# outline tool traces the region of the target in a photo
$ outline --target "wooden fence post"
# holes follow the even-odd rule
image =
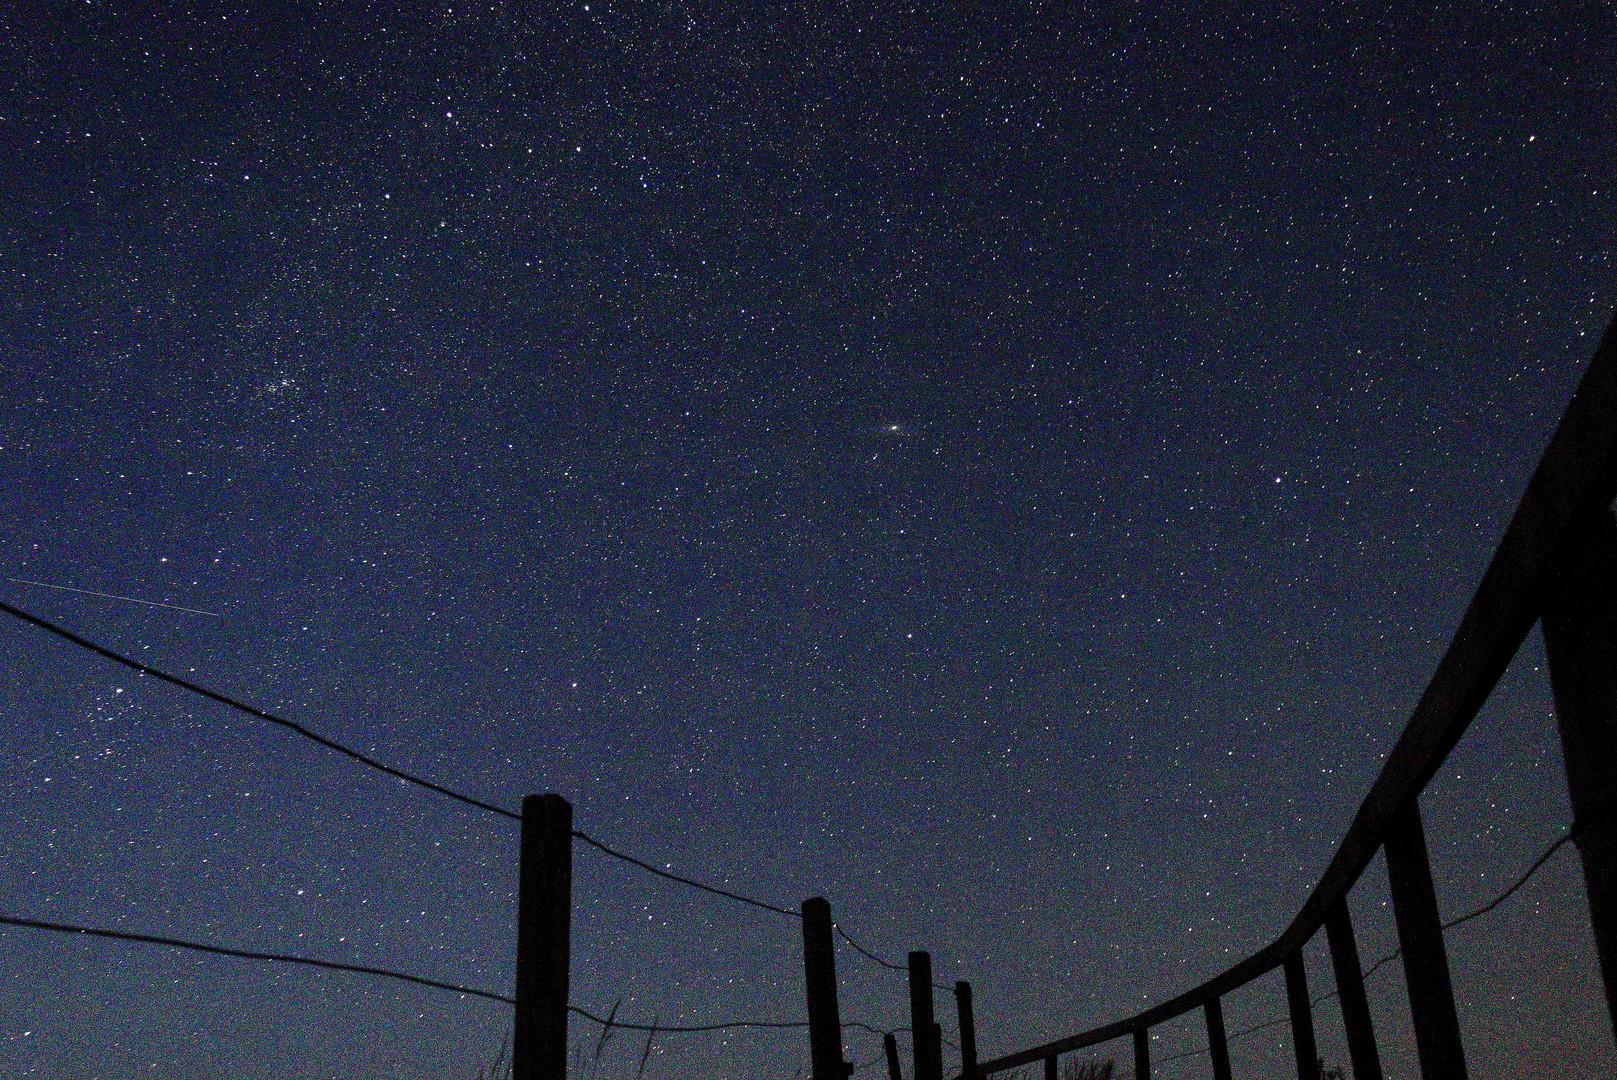
[[[1224,1019],[1222,1011],[1221,999],[1214,997],[1207,1002],[1204,1008],[1214,1080],[1232,1080],[1227,1037]]]
[[[1151,1074],[1148,1028],[1137,1028],[1133,1034],[1133,1043],[1135,1063],[1135,1080],[1148,1080]]]
[[[1595,941],[1615,1035],[1617,1031],[1617,668],[1617,523],[1608,511],[1589,527],[1580,544],[1565,554],[1542,611],[1542,624],[1567,778]]]
[[[1319,1062],[1304,960],[1300,949],[1287,956],[1284,965],[1289,1010],[1295,1056],[1299,1080],[1320,1080]]]
[[[895,1033],[889,1032],[883,1035],[883,1042],[888,1068],[889,1080],[902,1080],[902,1076]]]
[[[558,794],[530,795],[523,799],[520,848],[516,982],[512,1058],[513,1080],[566,1080],[570,951],[572,819],[572,806]]]
[[[942,1080],[941,1048],[934,1016],[932,975],[930,955],[924,951],[911,951],[908,955],[908,967],[911,1013],[912,1042],[914,1053],[914,1080]]]
[[[1343,897],[1326,912],[1325,923],[1353,1071],[1355,1080],[1384,1080],[1364,986],[1361,964],[1349,910]]]
[[[804,901],[801,906],[804,940],[803,952],[813,1080],[847,1080],[838,1003],[832,921],[828,902],[824,898],[816,897]]]
[[[961,1075],[966,1080],[977,1080],[977,1049],[972,992],[969,981],[957,980],[954,986],[957,1007],[962,1061]]]
[[[1437,906],[1418,801],[1412,801],[1393,818],[1383,839],[1387,868],[1423,1080],[1467,1080],[1467,1071],[1455,1006],[1439,911]]]
[[[1049,1054],[1044,1058],[1043,1065],[1043,1070],[1044,1080],[1058,1080],[1058,1055],[1054,1054]]]

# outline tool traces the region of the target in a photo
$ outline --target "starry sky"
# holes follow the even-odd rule
[[[734,3],[140,5],[90,2],[9,6],[0,21],[0,575],[194,608],[203,615],[0,581],[6,601],[479,798],[515,808],[527,792],[565,794],[582,829],[643,858],[790,908],[816,894],[874,952],[932,951],[939,981],[972,980],[985,1056],[1122,1017],[1204,979],[1277,936],[1309,891],[1430,675],[1614,306],[1613,23],[1605,5],[1389,5]],[[7,621],[0,625],[4,913],[382,966],[509,994],[513,976],[516,829]],[[497,1003],[352,975],[0,930],[0,1074],[47,1078],[466,1078],[491,1065],[510,1017]],[[629,1020],[683,1023],[803,1017],[798,925],[653,878],[581,846],[576,854],[573,1001]],[[1473,1074],[1608,1077],[1617,1068],[1573,849],[1566,848],[1512,902],[1448,938]],[[1444,916],[1488,900],[1566,827],[1569,811],[1537,633],[1423,802]],[[659,1037],[645,1078],[792,1078],[808,1066],[803,1033]],[[904,979],[840,949],[842,1017],[888,1029],[908,1023]],[[1369,984],[1390,1077],[1416,1074],[1399,967]],[[644,1040],[575,1023],[582,1080],[634,1076]],[[1379,858],[1352,897],[1366,963],[1396,942]],[[1206,1074],[1194,1015],[1153,1032],[1161,1079]],[[1292,1051],[1283,1026],[1233,1043],[1236,1076],[1286,1076]],[[1225,1000],[1231,1031],[1285,1014],[1278,973]],[[875,1036],[848,1033],[857,1078],[882,1075]],[[1319,1009],[1321,1053],[1346,1063],[1338,1012]],[[1306,951],[1315,988],[1332,985],[1322,939]]]

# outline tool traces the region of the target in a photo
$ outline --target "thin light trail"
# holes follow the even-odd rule
[[[27,585],[47,588],[95,597],[111,599],[194,614],[222,618],[222,614],[176,605],[151,601],[115,594],[64,586],[26,579],[7,577],[4,580]]]

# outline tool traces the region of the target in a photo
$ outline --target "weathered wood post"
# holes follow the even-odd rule
[[[1133,1042],[1135,1065],[1135,1080],[1147,1080],[1151,1075],[1148,1028],[1137,1028],[1133,1034]]]
[[[1284,964],[1288,1003],[1294,1050],[1299,1080],[1320,1080],[1319,1062],[1304,960],[1300,949],[1286,957]]]
[[[912,1042],[914,1054],[913,1080],[942,1080],[941,1046],[938,1039],[933,1006],[932,972],[930,954],[924,951],[911,951],[908,955],[908,967],[911,1013]]]
[[[1207,1002],[1204,1008],[1214,1080],[1232,1080],[1227,1037],[1224,1019],[1222,1011],[1221,999],[1214,997]]]
[[[1353,1071],[1355,1080],[1384,1080],[1365,991],[1361,964],[1350,915],[1344,898],[1339,900],[1326,912],[1325,923]]]
[[[1460,1035],[1440,917],[1431,876],[1429,857],[1417,801],[1412,801],[1392,819],[1384,839],[1389,881],[1423,1080],[1467,1080],[1467,1069]]]
[[[520,847],[515,1011],[512,1056],[513,1080],[566,1080],[570,949],[572,821],[572,806],[558,794],[530,795],[523,799]]]
[[[1562,556],[1560,571],[1549,589],[1541,615],[1565,766],[1595,941],[1615,1034],[1617,1030],[1617,523],[1608,511],[1589,527],[1581,542]]]
[[[977,1080],[978,1072],[977,1048],[971,985],[968,980],[957,980],[954,987],[959,1025],[962,1065],[961,1073],[964,1080]]]
[[[812,1080],[847,1080],[838,1003],[832,921],[828,902],[824,898],[816,897],[804,901],[801,906],[804,940],[803,948],[811,1056]]]
[[[883,1042],[888,1068],[889,1080],[902,1080],[902,1076],[895,1033],[889,1032],[883,1035]]]

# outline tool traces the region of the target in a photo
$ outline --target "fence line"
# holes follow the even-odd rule
[[[976,1072],[994,1073],[1043,1059],[1051,1073],[1058,1055],[1132,1035],[1138,1076],[1149,1074],[1149,1028],[1199,1007],[1206,1009],[1211,1045],[1222,1040],[1221,997],[1284,965],[1300,1080],[1319,1080],[1311,1054],[1313,1023],[1299,950],[1323,927],[1329,936],[1354,1070],[1360,1080],[1379,1080],[1382,1075],[1346,898],[1377,852],[1384,848],[1421,1069],[1428,1080],[1465,1080],[1467,1072],[1418,799],[1480,710],[1534,625],[1542,623],[1558,723],[1599,960],[1609,1008],[1617,1005],[1617,817],[1609,809],[1617,803],[1617,521],[1610,510],[1617,491],[1617,324],[1611,320],[1532,477],[1438,667],[1318,882],[1285,931],[1270,944],[1204,983],[1133,1016],[983,1062]],[[1215,1054],[1214,1077],[1229,1076],[1228,1059]]]
[[[516,999],[488,991],[430,979],[401,972],[371,966],[351,964],[286,954],[236,949],[163,936],[90,927],[0,915],[0,925],[158,945],[243,959],[291,964],[383,977],[514,1005]]]
[[[165,936],[0,915],[0,925],[80,936],[156,945],[241,959],[297,965],[380,977],[512,1005],[516,999],[491,991],[427,978],[395,970],[281,953],[246,950]],[[704,1033],[740,1029],[805,1029],[808,1021],[729,1021],[700,1025],[649,1024],[601,1017],[578,1005],[568,1004],[569,1012],[603,1027],[674,1034]],[[888,1030],[860,1022],[845,1022],[842,1027],[880,1035],[908,1031],[904,1028]]]
[[[662,869],[571,827],[571,808],[557,796],[524,800],[524,813],[515,813],[392,766],[291,721],[122,654],[19,607],[0,600],[1,611],[132,670],[281,727],[384,774],[524,825],[522,888],[519,892],[519,915],[517,996],[513,997],[387,969],[285,954],[236,949],[181,939],[0,915],[0,925],[160,945],[244,959],[291,964],[383,977],[514,1005],[518,1013],[511,1067],[526,1080],[544,1073],[554,1073],[557,1060],[565,1071],[565,1020],[558,1023],[553,1008],[601,1024],[604,1036],[614,1028],[647,1032],[647,1051],[657,1032],[676,1034],[746,1029],[800,1029],[813,1027],[809,1021],[734,1021],[692,1026],[645,1024],[616,1020],[615,1013],[604,1019],[570,1002],[524,1002],[533,978],[524,976],[524,962],[558,964],[563,988],[567,980],[571,882],[571,854],[549,850],[535,856],[548,866],[540,877],[556,879],[563,892],[537,902],[542,907],[563,900],[566,911],[541,934],[545,941],[530,940],[525,899],[529,883],[529,802],[547,806],[556,801],[566,812],[565,838],[576,838],[610,856],[652,874],[724,898],[802,921],[801,913]],[[863,1023],[837,1023],[834,1030],[859,1029],[886,1036],[892,1033]],[[863,955],[886,967],[891,965],[859,945],[838,926],[837,931]],[[533,1049],[534,1039],[554,1041],[556,1031],[562,1032],[560,1044]],[[540,848],[554,848],[554,838],[540,842]],[[554,978],[547,976],[538,985],[543,986]],[[561,853],[562,863],[550,866]],[[546,1021],[534,1026],[542,1013]]]
[[[1579,832],[1578,823],[1574,824],[1568,831],[1547,846],[1534,862],[1510,886],[1482,905],[1443,924],[1443,930],[1454,929],[1472,920],[1491,913],[1532,879],[1545,864],[1565,845],[1575,839]],[[1229,1034],[1228,1039],[1233,1040],[1287,1023],[1290,1017],[1278,1017]],[[1363,971],[1362,978],[1366,980],[1403,954],[1401,947],[1379,958]],[[1209,1052],[1210,1046],[1203,1046],[1161,1059],[1157,1064],[1165,1064]],[[1340,989],[1334,989],[1310,999],[1314,1006],[1340,997]]]
[[[145,675],[281,727],[380,772],[482,810],[519,822],[521,814],[463,793],[385,763],[297,723],[128,656],[78,634],[25,609],[0,600],[0,610],[89,651]],[[582,831],[574,830],[572,835],[610,856],[650,873],[722,897],[785,916],[802,918],[799,912],[668,871],[612,847]],[[903,972],[904,967],[885,960],[856,943],[839,924],[836,931],[859,953],[884,967]]]
[[[801,913],[784,908],[750,897],[691,879],[656,867],[639,859],[616,850],[583,832],[574,829],[572,835],[610,856],[623,861],[655,875],[687,885],[703,891],[775,913],[798,919],[802,918]]]
[[[1466,1071],[1442,932],[1494,911],[1568,842],[1578,839],[1608,1006],[1617,1003],[1617,789],[1617,521],[1610,508],[1617,491],[1617,322],[1613,319],[1571,401],[1436,671],[1315,888],[1280,938],[1201,985],[1129,1018],[978,1064],[970,984],[953,986],[960,1014],[962,1080],[974,1080],[1042,1059],[1051,1080],[1059,1054],[1132,1035],[1138,1080],[1150,1075],[1148,1028],[1202,1006],[1207,1012],[1210,1046],[1169,1060],[1210,1051],[1217,1080],[1230,1077],[1221,1001],[1228,992],[1283,966],[1300,1080],[1318,1080],[1311,1006],[1339,995],[1358,1080],[1380,1080],[1381,1072],[1362,981],[1402,954],[1422,1071],[1430,1080],[1465,1080]],[[283,718],[133,659],[1,600],[0,610],[121,665],[283,728],[384,774],[522,824],[516,998],[379,968],[215,946],[149,935],[2,916],[2,925],[184,948],[247,959],[304,965],[386,977],[514,1005],[513,1067],[520,1080],[565,1080],[567,1052],[566,1017],[575,1014],[603,1027],[648,1032],[641,1074],[655,1034],[758,1028],[809,1029],[814,1080],[847,1080],[842,1031],[852,1027],[891,1037],[892,1032],[839,1020],[833,930],[864,958],[909,977],[916,1080],[941,1080],[941,1029],[933,1017],[931,956],[911,951],[907,969],[864,948],[832,920],[824,898],[807,899],[799,912],[671,872],[610,847],[572,827],[572,806],[558,795],[528,796],[519,814],[394,767]],[[803,924],[808,1021],[741,1021],[686,1027],[616,1021],[616,1008],[604,1019],[568,1002],[573,838],[651,874],[799,921]],[[1446,924],[1439,918],[1418,798],[1463,735],[1535,624],[1542,621],[1575,824],[1498,898]],[[1385,850],[1400,947],[1362,970],[1346,902],[1348,893],[1380,850]],[[1308,995],[1301,949],[1323,926],[1329,937],[1338,990],[1317,999]],[[1286,1022],[1276,1019],[1238,1033],[1236,1038]]]
[[[908,973],[908,966],[893,963],[866,949],[851,937],[839,923],[833,922],[833,930],[859,954],[884,968],[895,971]]]
[[[370,768],[476,808],[520,822],[520,814],[459,792],[385,763],[319,734],[304,726],[162,670],[140,662],[81,636],[22,608],[0,601],[0,610],[98,655],[138,672],[291,731],[330,750],[346,756]]]

